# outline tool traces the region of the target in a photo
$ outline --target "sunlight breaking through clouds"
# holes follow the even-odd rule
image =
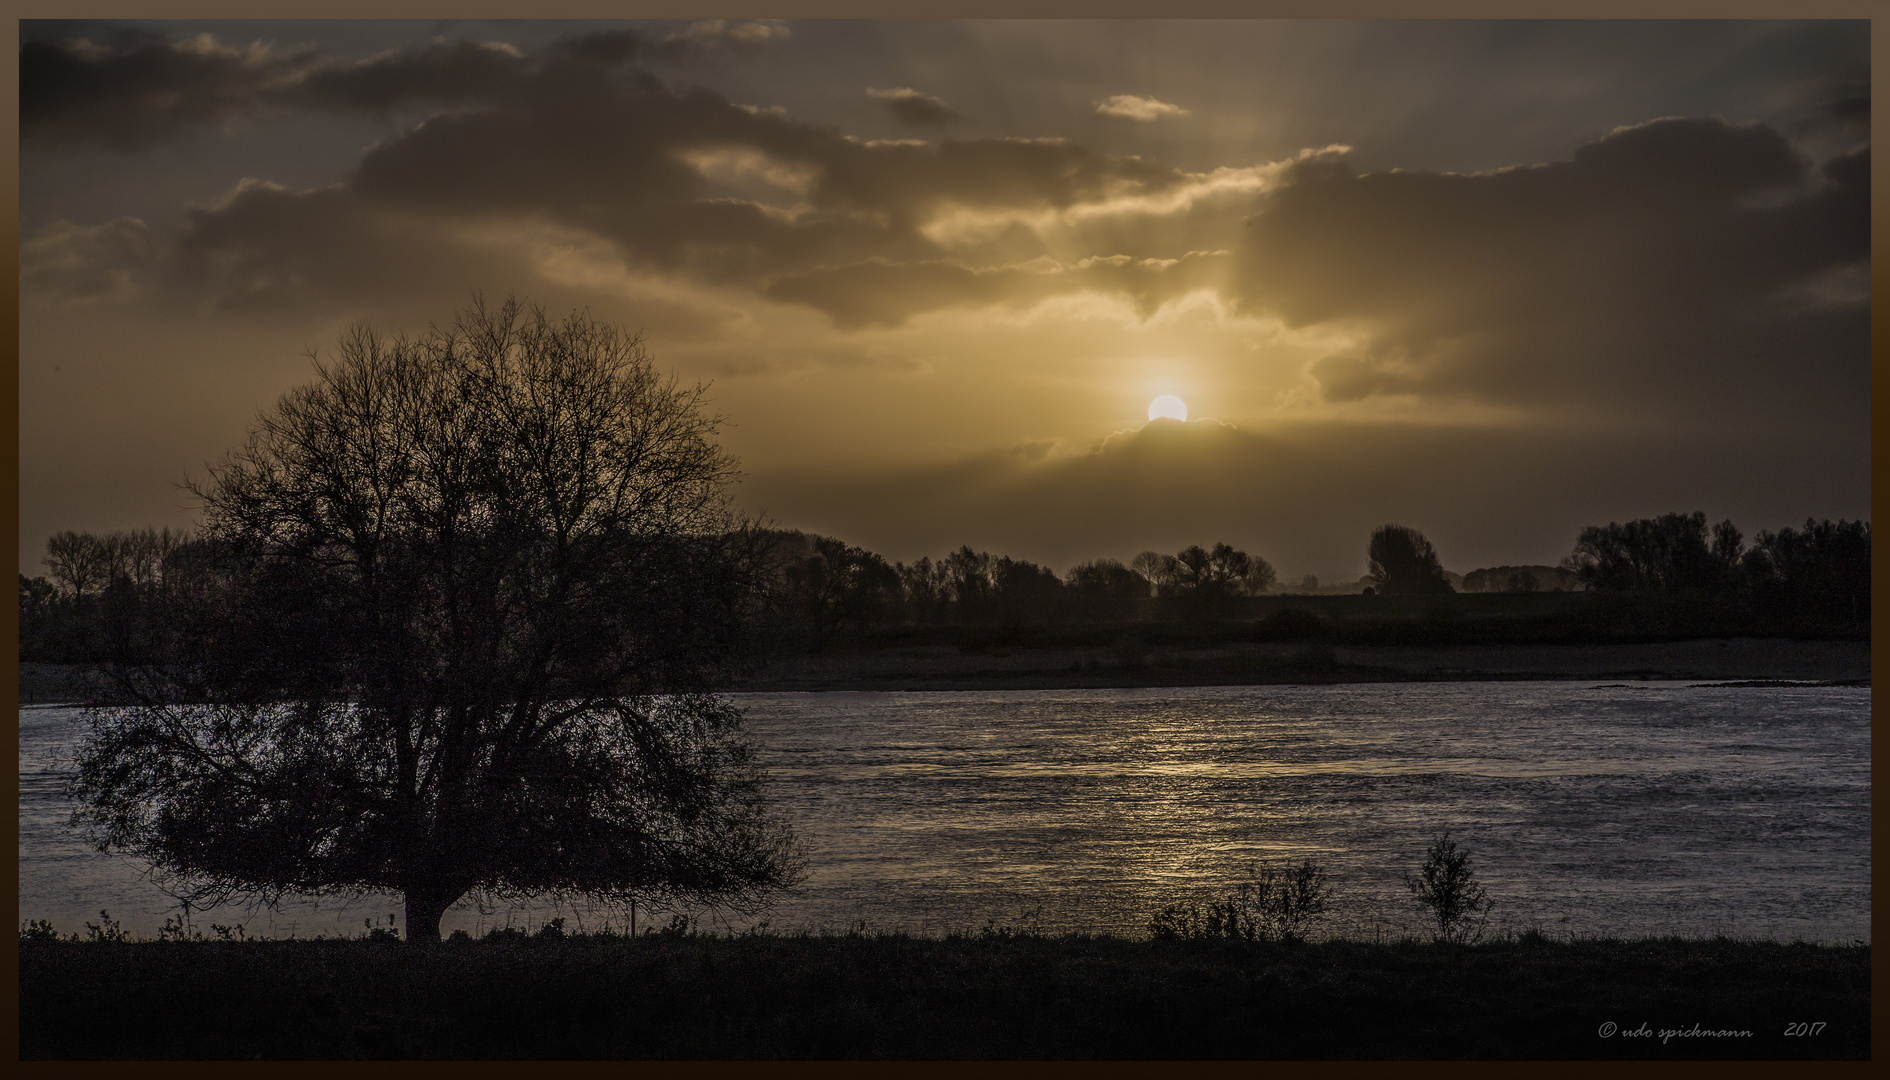
[[[756,502],[799,528],[913,530],[835,509],[849,463],[870,460],[917,478],[1022,442],[1091,447],[1138,419],[1171,357],[1195,410],[1241,425],[1301,424],[1303,486],[1274,491],[1273,513],[1336,536],[1385,514],[1335,492],[1378,491],[1384,468],[1339,446],[1374,424],[1398,469],[1460,471],[1483,492],[1538,491],[1559,477],[1571,520],[1623,518],[1679,496],[1770,526],[1868,512],[1868,178],[1868,35],[1841,24],[1433,24],[780,22],[711,20],[578,24],[297,24],[270,44],[248,24],[23,23],[21,55],[22,553],[60,527],[183,523],[168,486],[304,373],[300,352],[326,328],[365,318],[387,329],[424,327],[481,289],[623,322],[687,378],[713,378]],[[1188,453],[1204,498],[1246,505],[1263,489],[1244,443],[1208,440]],[[1449,459],[1427,441],[1443,430],[1483,440],[1532,427],[1570,441],[1486,445],[1487,459]],[[1492,563],[1555,558],[1503,546],[1522,542],[1487,499],[1454,511],[1484,525]],[[112,388],[150,385],[146,356],[194,357],[136,401]],[[956,509],[968,528],[1011,512],[991,490]],[[89,475],[149,491],[136,505],[87,493]],[[1641,455],[1631,477],[1590,475],[1619,456],[1631,432]],[[1137,543],[1110,524],[1083,541],[1092,556]],[[1096,486],[1069,513],[1078,521],[1118,503]],[[782,478],[824,460],[827,485]],[[1753,472],[1801,478],[1768,489]]]

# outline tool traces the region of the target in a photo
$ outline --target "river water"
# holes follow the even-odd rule
[[[1491,931],[1541,930],[1553,936],[1713,935],[1827,942],[1870,940],[1870,689],[1555,681],[1101,690],[739,695],[777,803],[806,843],[810,873],[798,891],[761,917],[699,912],[703,925],[738,931],[765,917],[774,930],[974,932],[986,926],[1138,934],[1160,905],[1226,887],[1255,862],[1319,861],[1337,889],[1331,913],[1315,932],[1370,937],[1422,932],[1421,912],[1401,881],[1439,830],[1450,829],[1495,900]],[[73,708],[20,709],[20,915],[76,931],[105,907],[131,931],[150,937],[177,906],[129,859],[92,853],[68,824],[61,784],[81,716]],[[290,899],[273,911],[236,909],[195,916],[196,924],[244,922],[250,935],[358,934],[400,912],[397,897]],[[571,927],[625,926],[629,911],[581,904],[466,904],[448,914],[444,927],[477,933],[506,924],[532,929],[558,915]]]

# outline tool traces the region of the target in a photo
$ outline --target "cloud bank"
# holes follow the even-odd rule
[[[841,331],[896,326],[934,311],[1025,310],[1053,298],[1096,294],[1126,303],[1142,318],[1204,292],[1238,313],[1342,330],[1346,343],[1313,362],[1306,375],[1328,405],[1401,398],[1648,411],[1701,400],[1803,414],[1858,388],[1867,313],[1856,290],[1818,286],[1866,273],[1869,155],[1863,148],[1815,166],[1775,130],[1708,119],[1661,119],[1615,130],[1553,162],[1472,174],[1352,171],[1342,147],[1205,175],[1094,151],[1064,138],[867,142],[781,114],[744,108],[704,89],[674,89],[634,62],[644,44],[630,31],[572,37],[529,56],[509,46],[436,40],[343,66],[313,52],[123,35],[106,42],[31,42],[23,51],[23,139],[52,148],[88,140],[129,153],[244,108],[387,110],[423,102],[451,106],[371,147],[341,184],[304,192],[251,182],[192,212],[176,237],[136,237],[138,223],[60,224],[29,238],[22,251],[28,287],[76,297],[125,296],[158,282],[222,309],[339,306],[440,281],[450,293],[478,285],[467,271],[503,260],[490,241],[497,228],[533,223],[607,247],[620,264],[819,310]],[[939,121],[949,111],[938,99],[900,87],[871,92],[910,120]],[[1126,96],[1110,99],[1126,113],[1158,115],[1173,106]],[[721,189],[735,172],[748,178],[746,198]]]
[[[1196,135],[1231,123],[1196,84],[1187,110],[1149,97],[1104,95],[1117,75],[1100,66],[1037,127],[995,127],[1009,100],[913,63],[850,68],[822,85],[849,123],[873,108],[918,138],[868,139],[757,96],[817,32],[764,22],[711,21],[577,34],[528,46],[437,37],[342,60],[322,49],[86,27],[86,37],[28,39],[21,49],[21,151],[45,178],[144,169],[234,147],[289,114],[364,135],[307,185],[284,184],[267,160],[216,173],[173,227],[100,200],[98,214],[39,215],[20,243],[22,304],[38,350],[76,362],[81,328],[187,326],[167,356],[199,355],[198,328],[243,326],[246,340],[320,344],[353,317],[404,327],[445,316],[475,289],[597,309],[649,334],[660,355],[724,377],[755,451],[751,498],[794,524],[915,556],[962,521],[967,541],[1055,562],[1061,521],[1097,554],[1225,539],[1296,567],[1288,532],[1347,546],[1355,525],[1404,516],[1452,551],[1412,492],[1466,521],[1559,513],[1552,492],[1605,507],[1549,530],[1672,510],[1711,488],[1736,518],[1739,489],[1822,494],[1830,514],[1854,513],[1870,434],[1867,83],[1833,77],[1809,43],[1767,69],[1803,83],[1801,117],[1765,124],[1647,111],[1488,171],[1367,167],[1371,126],[1326,126],[1264,158],[1187,158]],[[1160,428],[1073,449],[1141,416],[1150,396],[1179,391],[1200,414],[1240,421],[1157,453]],[[899,463],[871,476],[838,464],[858,458]],[[740,90],[723,93],[692,82],[718,73]],[[1516,69],[1504,25],[1491,46]],[[1539,560],[1510,546],[1485,562]],[[1217,538],[1213,519],[1256,531]],[[96,431],[124,426],[101,404]],[[1147,536],[1152,521],[1188,535]]]

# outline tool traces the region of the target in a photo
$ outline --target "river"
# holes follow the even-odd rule
[[[1448,827],[1493,897],[1492,932],[1538,929],[1553,936],[1710,935],[1844,943],[1870,940],[1870,692],[1868,688],[1544,681],[1103,690],[736,695],[770,776],[769,792],[808,846],[809,878],[765,916],[699,913],[704,926],[737,931],[765,918],[774,930],[968,932],[995,927],[1139,934],[1160,905],[1228,886],[1253,862],[1319,861],[1337,890],[1330,915],[1314,932],[1371,938],[1422,932],[1422,912],[1402,883],[1434,836]],[[69,825],[61,786],[81,716],[76,709],[40,706],[20,709],[20,914],[76,931],[105,907],[131,931],[149,937],[177,906],[129,859],[92,853]],[[358,934],[399,914],[396,896],[289,899],[274,911],[233,909],[193,917],[269,936]],[[624,926],[628,911],[585,904],[465,904],[449,913],[443,927],[476,933],[507,924],[532,929],[558,915],[571,927]]]

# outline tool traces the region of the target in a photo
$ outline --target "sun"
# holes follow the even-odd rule
[[[1150,404],[1148,410],[1148,419],[1169,418],[1185,421],[1187,417],[1187,407],[1184,401],[1175,395],[1163,395],[1154,399]]]

